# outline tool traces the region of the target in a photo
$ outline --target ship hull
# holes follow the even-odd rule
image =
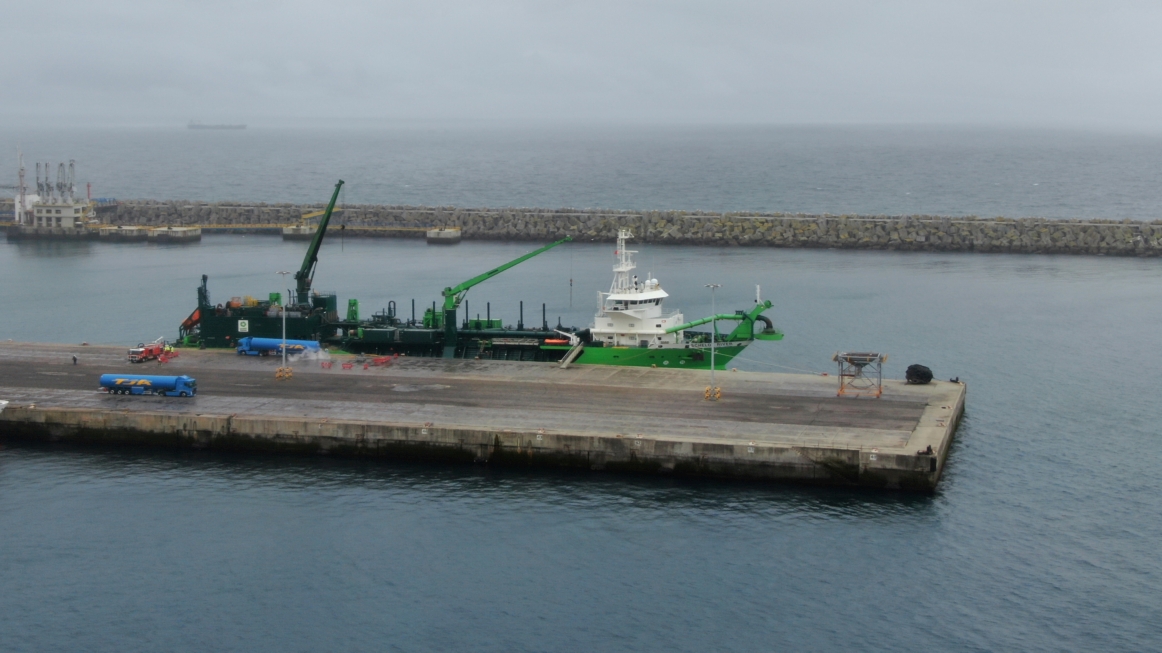
[[[619,347],[586,347],[572,363],[579,364],[651,367],[685,369],[711,369],[711,349],[705,345],[698,346],[663,348]],[[722,370],[751,343],[736,343],[717,345],[713,356],[716,369]],[[545,350],[561,350],[561,357],[569,350],[569,346],[541,346]]]

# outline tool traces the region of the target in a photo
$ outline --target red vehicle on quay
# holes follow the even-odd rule
[[[168,345],[163,338],[160,338],[151,343],[139,343],[137,347],[128,350],[128,361],[132,363],[141,363],[156,359],[162,362],[167,362],[168,358],[176,355],[172,346]]]

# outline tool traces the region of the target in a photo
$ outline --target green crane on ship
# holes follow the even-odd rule
[[[337,199],[344,181],[340,179],[335,186],[333,194],[321,218],[317,229],[309,245],[300,269],[294,275],[296,282],[296,300],[298,304],[303,305],[308,304],[310,300],[310,292],[313,279],[314,270],[318,262],[318,254],[326,232],[327,227],[332,216]]]
[[[444,341],[443,357],[448,358],[454,357],[458,342],[457,329],[457,310],[467,293],[469,289],[521,263],[564,243],[572,241],[571,237],[567,236],[562,239],[540,248],[453,287],[447,287],[441,292],[444,298],[443,313]]]

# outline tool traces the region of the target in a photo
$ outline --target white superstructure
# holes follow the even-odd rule
[[[616,254],[618,258],[613,267],[614,277],[609,293],[598,293],[598,310],[590,330],[594,341],[603,342],[607,346],[645,347],[656,348],[684,346],[683,332],[665,333],[665,329],[684,324],[683,315],[678,311],[664,312],[663,303],[668,294],[661,287],[657,279],[648,277],[643,280],[631,274],[636,267],[632,255],[638,252],[626,249],[626,241],[634,236],[628,229],[619,229]]]

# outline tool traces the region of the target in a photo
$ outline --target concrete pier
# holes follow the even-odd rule
[[[99,240],[111,242],[144,242],[148,240],[150,230],[142,227],[122,226],[107,226],[99,228],[97,232]]]
[[[441,228],[430,229],[426,231],[426,242],[429,244],[458,244],[461,240],[461,229],[454,227],[439,227]]]
[[[202,236],[200,228],[194,227],[162,227],[148,230],[148,241],[160,243],[191,243],[200,242]]]
[[[86,240],[92,238],[92,230],[84,227],[75,228],[69,227],[42,227],[15,225],[6,226],[6,238],[11,241],[22,240]]]
[[[716,374],[724,396],[717,402],[703,400],[709,372],[579,365],[562,371],[555,364],[404,358],[387,367],[365,366],[352,356],[336,355],[326,370],[318,360],[295,361],[293,379],[275,380],[276,358],[239,357],[231,351],[184,350],[170,363],[129,364],[123,348],[10,343],[0,346],[0,399],[10,402],[0,414],[0,438],[333,454],[408,459],[439,459],[479,464],[561,467],[630,472],[742,478],[931,491],[937,486],[965,403],[966,389],[962,383],[938,382],[918,387],[886,380],[882,399],[836,397],[836,377],[738,372]],[[187,374],[198,379],[199,395],[192,399],[110,395],[96,390],[100,373],[114,373]]]

